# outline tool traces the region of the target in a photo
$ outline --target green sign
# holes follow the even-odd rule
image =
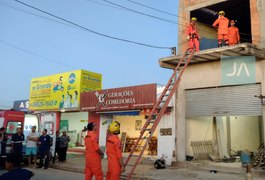
[[[221,85],[231,85],[244,84],[255,83],[256,81],[255,61],[256,62],[255,56],[232,56],[234,57],[227,56],[223,56],[221,60]]]
[[[60,131],[68,131],[68,129],[69,125],[68,120],[61,120],[60,123]]]

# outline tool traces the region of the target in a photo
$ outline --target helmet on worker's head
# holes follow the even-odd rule
[[[218,15],[219,13],[219,15],[223,15],[224,17],[225,13],[224,11],[219,11]]]
[[[192,17],[191,20],[192,21],[197,22],[197,18],[196,17]]]
[[[109,132],[113,134],[120,134],[120,123],[116,121],[114,121],[110,124],[109,128]]]

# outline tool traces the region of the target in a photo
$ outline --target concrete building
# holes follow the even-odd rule
[[[256,151],[260,144],[265,143],[265,109],[262,102],[265,92],[265,0],[180,0],[179,11],[179,19],[178,34],[179,44],[177,56],[166,57],[159,59],[159,63],[162,68],[174,69],[183,55],[188,46],[186,41],[185,28],[191,17],[197,17],[199,32],[202,38],[201,43],[201,50],[195,53],[188,67],[184,73],[176,95],[175,115],[176,135],[176,161],[185,161],[187,156],[197,156],[199,151],[191,147],[191,142],[211,142],[214,153],[220,158],[229,157],[233,152],[243,150]],[[241,37],[241,44],[217,48],[217,32],[212,26],[220,10],[225,11],[228,18],[237,20],[236,25],[239,29]]]

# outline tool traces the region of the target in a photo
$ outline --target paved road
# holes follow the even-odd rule
[[[161,170],[153,171],[152,174],[148,174],[144,175],[143,179],[164,180],[217,180],[244,180],[246,175],[242,174],[233,174],[219,173],[213,174],[209,172],[205,171],[196,171],[188,169],[174,169],[176,170],[168,169],[163,169]],[[84,179],[84,175],[82,173],[78,173],[50,168],[46,170],[42,169],[37,169],[33,168],[31,169],[35,174],[35,176],[30,180],[52,180],[50,179],[59,180],[82,180]],[[264,180],[264,177],[255,177],[254,180]],[[1,174],[5,171],[0,171],[0,175]],[[134,178],[135,180],[138,178]]]
[[[68,171],[64,171],[50,168],[46,170],[42,169],[38,169],[32,168],[30,170],[34,172],[35,175],[30,179],[33,180],[67,180],[83,180],[84,178],[84,174],[80,173],[77,173]],[[0,171],[0,174],[4,173],[4,171]]]

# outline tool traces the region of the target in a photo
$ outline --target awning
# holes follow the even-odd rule
[[[134,110],[132,111],[115,111],[101,112],[96,112],[98,113],[104,115],[102,114],[106,115],[110,115],[125,116],[135,116],[140,115],[141,110]]]
[[[230,46],[226,46],[218,48],[214,48],[200,51],[195,53],[190,63],[191,64],[206,63],[204,62],[216,61],[221,59],[221,56],[255,56],[258,60],[265,59],[265,49],[257,46],[250,43],[243,43],[238,45]],[[161,67],[166,68],[174,69],[177,65],[183,55],[176,55],[178,56],[173,56],[162,58],[159,59],[159,63]]]

